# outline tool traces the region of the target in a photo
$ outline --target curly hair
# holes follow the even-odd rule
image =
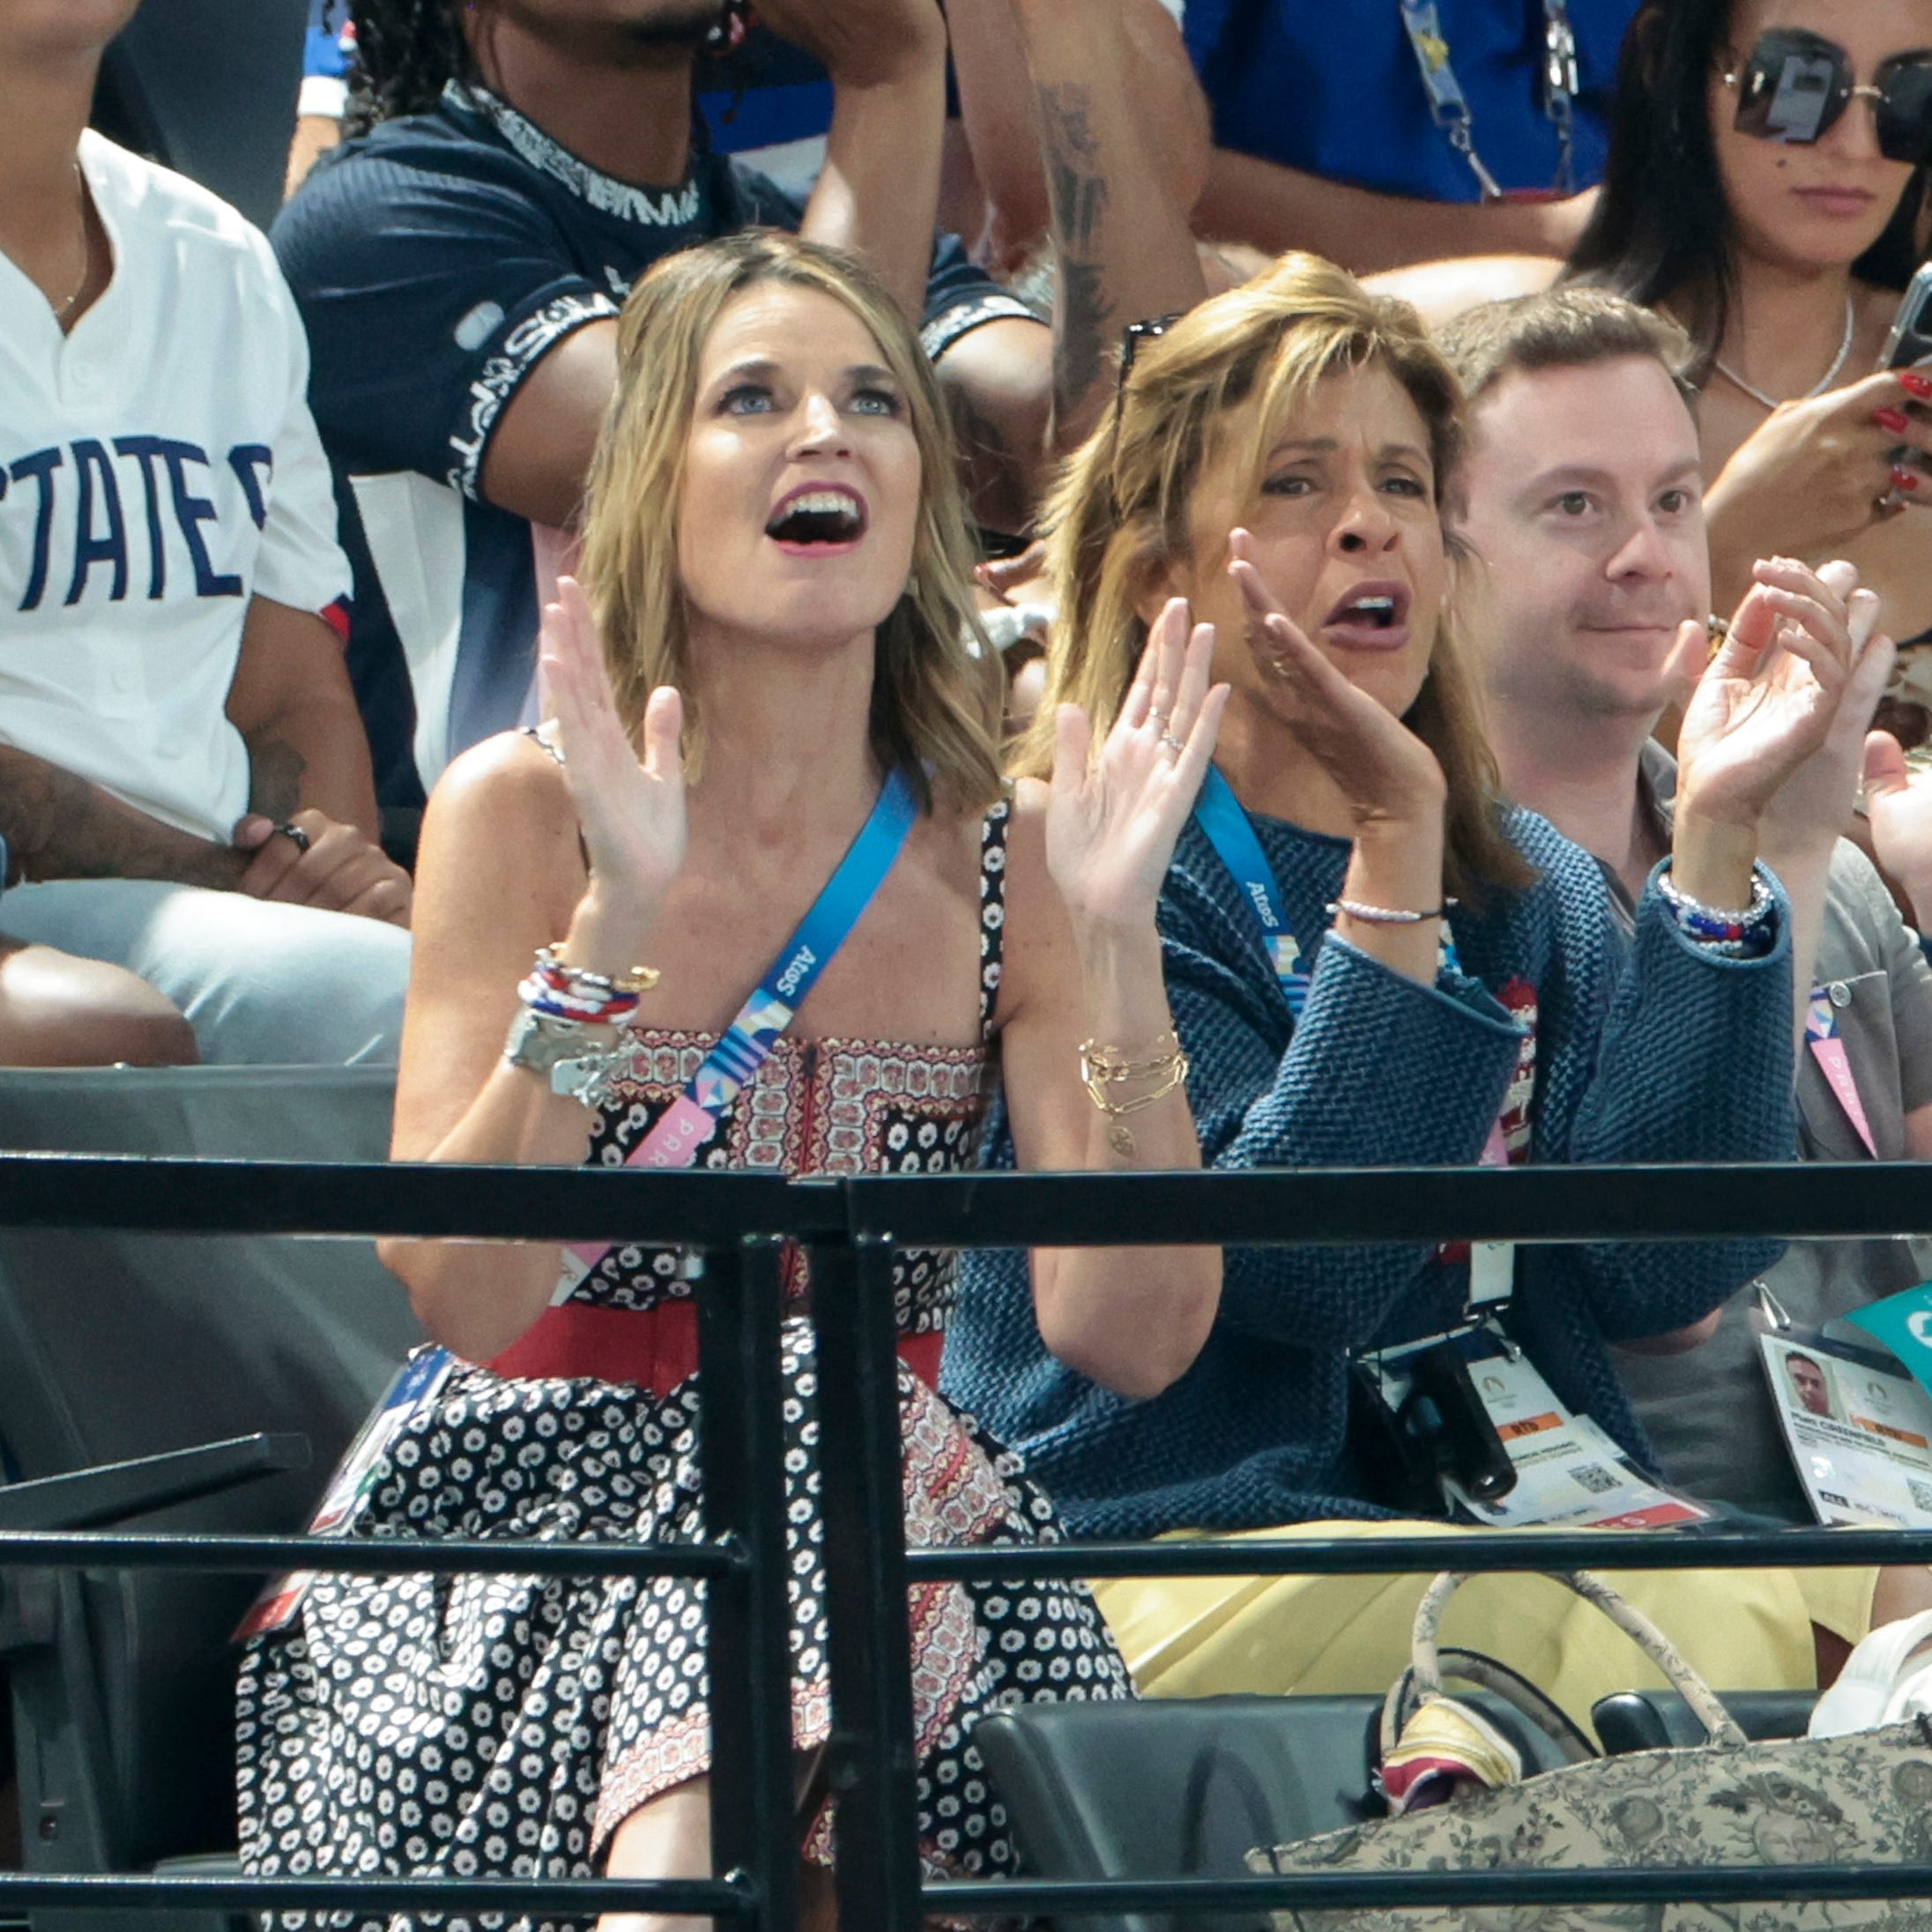
[[[451,79],[466,83],[478,78],[475,60],[460,20],[466,0],[350,0],[356,52],[344,127],[347,136],[363,132],[379,122],[430,111]]]
[[[475,55],[464,25],[464,13],[486,11],[491,0],[349,0],[356,48],[343,131],[350,136],[365,132],[380,122],[431,111],[451,80],[468,85],[480,78]],[[746,0],[717,0],[720,18],[721,55],[737,43],[729,25],[747,12]],[[737,70],[726,68],[727,81]]]

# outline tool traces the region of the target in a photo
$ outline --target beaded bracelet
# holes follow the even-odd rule
[[[660,976],[653,968],[634,967],[625,977],[605,975],[561,960],[554,946],[539,949],[530,975],[518,987],[519,999],[529,1010],[564,1022],[586,1026],[623,1025],[635,1015],[641,995],[655,986]]]
[[[1746,908],[1736,910],[1710,907],[1683,893],[1675,883],[1668,866],[1658,875],[1658,890],[1681,931],[1699,945],[1727,957],[1757,957],[1769,951],[1776,940],[1772,914],[1775,902],[1763,866],[1753,865],[1751,901]]]
[[[1459,903],[1454,897],[1445,897],[1439,907],[1424,911],[1379,907],[1345,898],[1339,898],[1325,906],[1326,915],[1332,919],[1343,914],[1363,924],[1380,925],[1409,925],[1443,918]]]

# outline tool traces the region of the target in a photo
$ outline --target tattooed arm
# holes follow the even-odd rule
[[[337,638],[321,619],[256,596],[251,603],[227,710],[249,751],[250,811],[235,829],[236,844],[249,856],[237,888],[250,895],[408,925],[412,896],[409,877],[382,852],[367,738]],[[283,824],[296,827],[300,838],[277,835]]]
[[[145,879],[228,889],[238,887],[248,863],[246,855],[158,821],[70,771],[23,750],[0,746],[0,835],[4,836],[11,866],[7,884],[56,880]]]
[[[1051,447],[1059,453],[1074,447],[1097,423],[1110,399],[1121,332],[1133,321],[1185,310],[1203,298],[1204,285],[1184,197],[1169,160],[1144,126],[1136,99],[1137,61],[1131,43],[1118,30],[1112,0],[1013,0],[1032,80],[1058,265]]]
[[[227,714],[248,747],[250,762],[250,811],[272,819],[286,820],[308,806],[375,839],[378,821],[367,739],[338,638],[322,619],[256,596],[249,605],[239,661],[227,698]]]

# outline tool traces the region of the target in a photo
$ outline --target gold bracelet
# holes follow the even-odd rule
[[[658,970],[643,965],[633,965],[624,976],[603,975],[562,960],[560,955],[564,940],[539,949],[536,959],[539,968],[554,970],[616,994],[641,996],[654,990],[662,977]]]
[[[1153,1106],[1185,1085],[1192,1064],[1175,1035],[1169,1030],[1157,1040],[1170,1043],[1166,1051],[1148,1059],[1133,1060],[1118,1050],[1103,1046],[1092,1039],[1082,1043],[1079,1050],[1081,1081],[1096,1106],[1109,1118],[1108,1141],[1117,1153],[1130,1156],[1137,1150],[1134,1137],[1123,1118]],[[1110,1089],[1124,1083],[1151,1079],[1160,1082],[1152,1091],[1117,1099]]]

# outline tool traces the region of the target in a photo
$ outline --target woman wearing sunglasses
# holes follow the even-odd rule
[[[1927,161],[1932,154],[1932,0],[1646,0],[1626,36],[1601,200],[1566,271],[1669,311],[1690,330],[1704,358],[1701,415],[1714,579],[1720,608],[1744,589],[1758,556],[1847,557],[1884,600],[1888,625],[1906,643],[1902,674],[1912,677],[1912,641],[1932,643],[1932,524],[1913,511],[1932,501],[1932,370],[1873,373],[1919,256]]]

